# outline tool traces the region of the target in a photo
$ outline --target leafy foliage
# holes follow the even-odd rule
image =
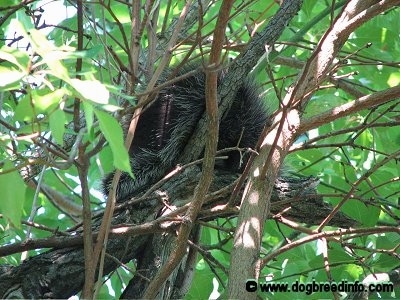
[[[52,9],[47,1],[25,1],[30,5],[8,0],[0,4],[0,25],[0,122],[0,189],[2,193],[0,205],[0,238],[3,245],[64,233],[82,218],[68,208],[82,209],[82,189],[90,190],[90,204],[93,211],[102,210],[105,200],[99,189],[100,179],[114,167],[130,173],[128,153],[125,148],[121,118],[152,90],[145,85],[165,67],[174,66],[190,58],[208,57],[220,7],[219,1],[201,9],[208,11],[197,20],[197,10],[193,10],[188,22],[184,24],[179,42],[170,46],[168,42],[185,3],[160,2],[156,10],[147,9],[142,18],[152,20],[153,27],[144,21],[136,37],[131,30],[132,5],[121,1],[86,1],[83,25],[79,25],[75,1],[54,1],[59,5]],[[273,220],[266,220],[261,256],[277,253],[262,270],[260,278],[280,282],[362,281],[366,274],[388,272],[399,265],[400,236],[398,230],[374,231],[377,226],[397,227],[399,223],[400,139],[399,99],[360,110],[348,116],[318,125],[297,139],[287,159],[294,172],[308,176],[316,176],[321,180],[317,191],[334,207],[340,204],[340,210],[358,222],[357,227],[365,229],[364,233],[349,235],[343,240],[338,237],[327,237],[296,245],[280,253],[279,248],[315,233],[305,227],[301,230]],[[302,117],[304,121],[356,99],[400,84],[399,57],[400,42],[399,11],[395,6],[360,26],[352,33],[334,61],[327,79],[312,92]],[[262,87],[268,105],[276,110],[288,90],[346,1],[304,1],[302,9],[276,44],[253,70],[253,75]],[[225,295],[236,219],[231,217],[213,220],[203,226],[194,278],[187,299],[201,299]],[[227,61],[238,56],[246,45],[276,12],[279,5],[274,1],[235,1],[226,36],[225,56]],[[121,267],[107,279],[99,294],[103,298],[119,296],[129,280],[129,271]],[[40,250],[0,257],[0,264],[19,265],[24,257],[36,255]],[[303,298],[305,293],[271,293],[267,297],[283,299]],[[68,8],[67,14],[58,18],[59,24],[47,21],[50,15]],[[313,293],[312,298],[332,298],[332,292]],[[399,297],[400,291],[397,287],[393,293],[382,293],[383,298]],[[81,166],[88,165],[86,180],[82,182]],[[40,190],[42,186],[58,193],[58,197]],[[173,57],[164,66],[163,59],[170,51]],[[136,70],[131,69],[135,60],[142,66]],[[67,200],[67,204],[56,202],[60,198]],[[321,231],[337,229],[325,226]],[[141,49],[140,56],[131,49]],[[132,262],[129,270],[136,272]]]

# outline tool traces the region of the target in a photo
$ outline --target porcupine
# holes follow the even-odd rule
[[[205,82],[206,76],[204,72],[200,71],[195,74],[178,81],[160,90],[156,98],[149,107],[144,110],[139,119],[132,144],[129,150],[132,169],[136,179],[131,178],[128,173],[122,173],[117,189],[117,201],[121,202],[136,195],[159,180],[176,166],[188,141],[192,135],[205,110]],[[219,130],[218,150],[232,147],[247,148],[254,148],[261,132],[270,118],[269,112],[263,100],[259,95],[259,89],[251,78],[244,77],[231,106],[220,121]],[[243,154],[238,151],[231,151],[224,154],[228,158],[217,162],[215,167],[237,173],[242,171],[250,154]],[[107,195],[110,189],[113,173],[111,173],[103,180],[103,191]],[[218,73],[218,86],[224,79],[227,68]],[[194,66],[180,69],[176,76],[182,75],[195,68]]]

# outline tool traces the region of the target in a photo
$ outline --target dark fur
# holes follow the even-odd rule
[[[135,179],[132,179],[127,173],[122,174],[117,191],[117,201],[123,201],[136,195],[141,191],[158,181],[178,164],[183,150],[205,110],[205,73],[200,73],[182,80],[162,90],[152,104],[144,112],[140,117],[130,151],[131,163]],[[242,148],[254,148],[261,132],[270,118],[267,110],[258,94],[258,90],[250,79],[244,79],[242,84],[237,93],[231,108],[220,123],[218,150],[238,146]],[[227,154],[229,158],[222,163],[218,162],[215,167],[239,173],[247,161],[238,151],[232,151]],[[103,182],[104,194],[108,194],[113,174],[109,174]],[[219,83],[224,80],[224,72],[220,72],[219,77]],[[184,74],[188,70],[182,70],[178,75]]]

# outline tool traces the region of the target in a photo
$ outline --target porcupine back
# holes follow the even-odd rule
[[[131,178],[127,173],[122,173],[117,190],[117,201],[121,202],[134,196],[158,181],[176,166],[188,141],[192,135],[205,110],[205,73],[199,72],[177,82],[161,90],[151,105],[145,109],[139,119],[133,141],[129,151],[131,164],[135,179]],[[231,106],[220,122],[219,133],[218,150],[237,146],[241,148],[254,148],[261,133],[270,116],[266,107],[259,95],[257,87],[251,79],[244,77]],[[241,172],[246,163],[249,155],[243,155],[238,151],[232,151],[222,154],[229,157],[222,161],[218,160],[215,167],[236,173]],[[111,173],[103,180],[103,191],[107,196],[114,173]],[[193,66],[179,70],[178,76],[182,75],[195,68]],[[223,81],[227,70],[219,72],[218,85]]]

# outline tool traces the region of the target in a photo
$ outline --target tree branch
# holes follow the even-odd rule
[[[391,88],[368,95],[362,97],[329,110],[316,116],[306,119],[302,120],[301,124],[298,131],[297,135],[300,135],[312,129],[322,125],[357,112],[361,110],[371,108],[379,105],[393,100],[400,97],[400,86],[396,86]]]
[[[229,274],[228,293],[228,298],[255,299],[256,295],[253,293],[248,293],[242,288],[248,278],[258,278],[260,269],[254,264],[257,260],[260,249],[264,223],[269,214],[270,206],[270,199],[272,192],[274,183],[280,168],[284,155],[279,151],[274,151],[274,145],[289,149],[291,141],[289,128],[284,122],[280,122],[279,126],[271,131],[264,141],[259,154],[255,159],[252,167],[250,171],[250,177],[245,189],[242,199],[242,204],[238,219],[238,225],[235,234],[233,248],[231,256],[231,266]],[[242,63],[249,67],[254,63],[255,58],[251,57],[252,49],[257,53],[260,49],[261,44],[264,44],[267,39],[267,45],[272,46],[275,41],[280,35],[285,27],[284,27],[295,15],[300,9],[302,1],[284,1],[279,10],[272,19],[264,31],[254,42],[249,44],[248,51],[243,52],[241,57],[244,61],[238,60],[238,65]],[[288,115],[284,112],[281,116],[283,121],[287,119]],[[267,166],[269,167],[260,172],[260,166]],[[237,82],[238,77],[232,77],[232,82]],[[257,61],[260,56],[256,57]],[[232,76],[236,76],[233,72]]]

